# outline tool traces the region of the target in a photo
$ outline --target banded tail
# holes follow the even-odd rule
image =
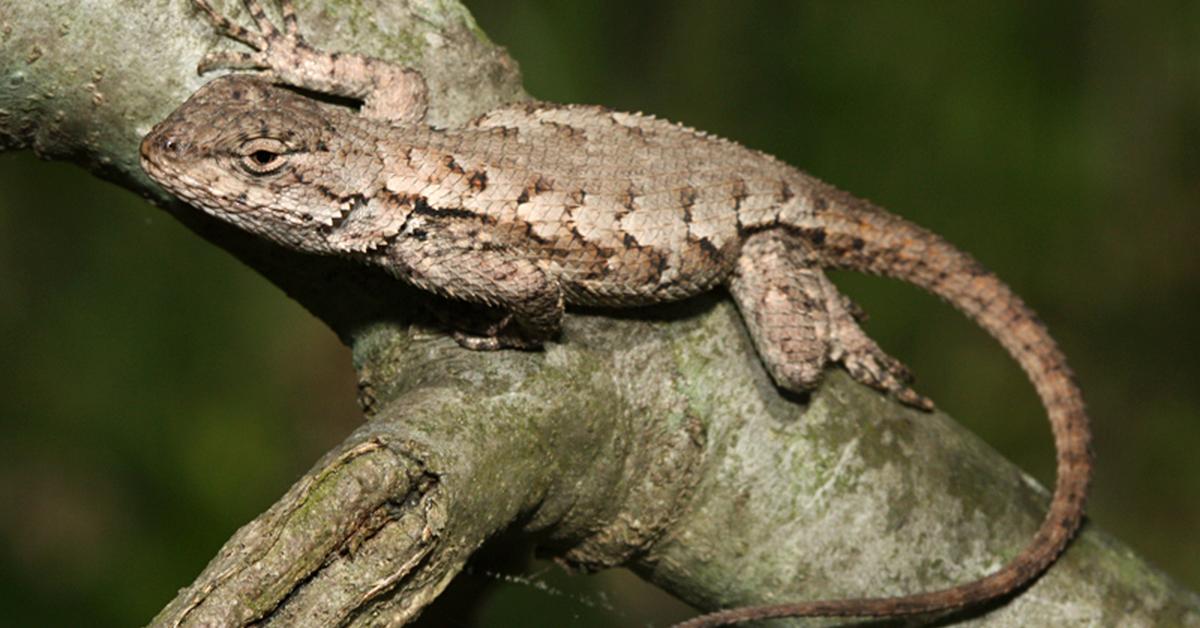
[[[1047,411],[1057,452],[1056,484],[1048,512],[1034,537],[1018,556],[994,573],[970,582],[939,590],[895,597],[824,600],[730,609],[702,615],[679,624],[675,628],[703,628],[757,620],[790,617],[879,617],[911,615],[953,610],[1013,593],[1041,575],[1061,554],[1081,524],[1092,471],[1089,423],[1080,393],[1063,356],[1043,324],[1013,291],[976,261],[931,232],[831,188],[829,206],[784,225],[813,243],[813,251],[820,266],[857,271],[899,279],[920,287],[948,301],[992,335],[1023,368]]]

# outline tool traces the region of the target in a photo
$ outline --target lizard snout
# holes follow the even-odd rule
[[[184,143],[173,134],[166,133],[162,133],[156,130],[150,133],[143,141],[140,148],[141,156],[145,159],[153,159],[156,155],[178,156],[182,150]]]
[[[155,179],[159,180],[165,168],[171,170],[170,164],[182,159],[190,143],[161,124],[144,137],[139,147],[140,159],[142,168]]]

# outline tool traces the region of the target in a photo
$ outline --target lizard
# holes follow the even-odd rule
[[[1000,569],[976,580],[934,591],[890,597],[806,601],[720,610],[685,621],[680,627],[697,628],[773,618],[810,616],[885,617],[927,614],[977,605],[1021,591],[1057,560],[1081,525],[1092,469],[1089,424],[1079,387],[1045,326],[1009,287],[975,260],[937,235],[760,152],[664,119],[594,106],[522,102],[496,108],[455,129],[426,125],[427,89],[421,73],[374,57],[315,49],[301,34],[292,0],[278,0],[283,29],[273,23],[258,0],[242,0],[255,28],[239,25],[204,0],[191,0],[219,34],[247,44],[251,51],[217,51],[206,54],[197,71],[235,70],[202,86],[142,140],[139,159],[146,173],[175,196],[215,217],[292,250],[345,257],[378,267],[420,290],[501,311],[505,315],[481,333],[453,332],[457,342],[470,349],[536,348],[556,337],[566,305],[637,306],[677,300],[724,286],[733,298],[765,369],[779,388],[797,392],[813,390],[828,364],[839,364],[856,380],[916,407],[932,409],[932,403],[911,389],[908,369],[883,351],[859,326],[857,308],[823,275],[823,269],[846,269],[899,279],[945,299],[992,335],[1024,370],[1047,411],[1056,449],[1056,483],[1046,516],[1029,544]],[[360,101],[359,110],[315,100],[290,87]]]

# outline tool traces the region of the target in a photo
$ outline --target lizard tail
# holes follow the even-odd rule
[[[896,278],[916,285],[948,301],[990,333],[1023,368],[1048,412],[1057,453],[1056,485],[1048,512],[1035,536],[1018,556],[994,573],[974,581],[940,590],[906,596],[818,601],[732,609],[700,616],[679,624],[676,628],[699,628],[780,617],[829,616],[873,617],[918,614],[951,610],[1013,593],[1035,580],[1060,555],[1081,524],[1092,472],[1089,423],[1081,396],[1063,356],[1043,324],[1008,286],[970,257],[931,232],[841,192],[831,189],[823,209],[794,220],[782,219],[787,228],[812,243],[811,249],[819,265]]]

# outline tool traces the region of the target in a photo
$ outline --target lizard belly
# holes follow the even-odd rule
[[[663,250],[652,247],[631,246],[622,248],[580,247],[573,245],[564,250],[539,252],[543,267],[552,276],[557,279],[567,303],[575,305],[634,306],[679,300],[710,290],[723,283],[733,268],[737,255],[736,240],[730,240],[729,244],[719,249],[703,241],[690,242],[682,248]]]

